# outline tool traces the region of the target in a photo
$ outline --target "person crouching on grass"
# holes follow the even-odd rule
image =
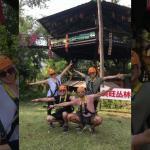
[[[86,88],[86,93],[87,95],[94,94],[98,93],[100,90],[100,85],[102,85],[104,81],[112,79],[122,79],[123,75],[123,74],[118,73],[118,74],[110,76],[106,76],[102,78],[100,76],[99,78],[98,70],[94,67],[90,67],[88,70],[88,75],[85,74],[78,71],[74,69],[75,72],[85,79],[87,90]],[[94,100],[94,105],[95,109],[97,109],[98,103],[98,99],[96,100]]]
[[[77,90],[78,98],[72,98],[70,102],[66,102],[58,104],[51,106],[51,108],[57,108],[67,106],[72,106],[76,105],[79,106],[77,113],[72,113],[68,114],[68,121],[72,122],[77,123],[80,125],[81,129],[85,129],[82,127],[85,127],[87,124],[90,125],[90,132],[94,133],[95,129],[95,127],[101,124],[102,124],[102,117],[98,116],[96,113],[96,111],[94,105],[94,100],[99,97],[103,95],[107,92],[113,89],[111,88],[109,88],[109,90],[96,93],[97,94],[87,95],[86,94],[86,89],[83,87],[78,87]]]
[[[63,128],[64,132],[68,131],[68,119],[67,121],[68,113],[74,112],[72,111],[74,110],[73,106],[63,106],[65,107],[55,109],[55,113],[51,113],[53,114],[47,116],[47,120],[49,124],[50,124],[56,121],[63,121]],[[64,102],[68,102],[72,99],[70,99],[70,95],[68,95],[67,88],[65,85],[60,85],[58,89],[58,96],[56,96],[48,98],[49,97],[44,98],[40,98],[32,100],[32,102],[55,102],[53,103],[58,104]]]

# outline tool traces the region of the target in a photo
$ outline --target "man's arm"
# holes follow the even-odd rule
[[[49,107],[52,108],[62,107],[74,105],[76,104],[74,100],[73,101],[60,103],[59,104],[55,104]]]
[[[41,80],[43,81],[39,81],[32,83],[28,83],[28,85],[32,85],[43,84],[47,84],[48,82],[48,80]]]
[[[0,150],[11,150],[10,146],[7,144],[3,145],[0,145]]]
[[[64,102],[59,104],[55,104],[54,107],[59,107],[70,106],[74,104],[74,102],[72,101],[68,102]]]
[[[51,98],[46,97],[44,98],[33,99],[32,102],[51,102],[55,101],[55,98],[51,97]]]
[[[72,60],[69,65],[64,69],[60,75],[61,77],[64,76],[66,72],[70,69],[72,65]]]
[[[114,88],[110,87],[108,90],[104,90],[101,92],[97,92],[99,93],[93,94],[94,99],[95,98],[97,98],[104,95],[106,93],[112,90]]]
[[[124,79],[125,74],[120,74],[120,73],[116,75],[103,77],[103,80],[114,79]]]
[[[136,150],[140,145],[146,144],[150,144],[150,129],[145,130],[143,133],[142,133],[135,135],[132,136],[132,150]]]
[[[82,77],[85,78],[87,76],[85,74],[78,71],[74,69],[74,71]]]

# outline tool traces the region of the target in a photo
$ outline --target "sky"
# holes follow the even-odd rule
[[[40,18],[54,14],[70,8],[83,4],[92,0],[50,0],[50,1],[46,3],[48,7],[49,8],[43,8],[41,9],[37,7],[32,8],[26,7],[28,6],[23,7],[24,11],[24,16],[30,16],[36,19],[40,19]],[[120,0],[119,4],[122,5],[129,7],[131,7],[131,0]],[[107,1],[112,1],[110,0],[104,0]]]

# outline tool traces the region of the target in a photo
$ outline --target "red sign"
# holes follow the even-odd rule
[[[101,95],[101,99],[105,99],[120,100],[126,100],[130,101],[131,99],[131,89],[116,88],[115,88],[110,91],[106,93],[102,96]],[[108,89],[102,88],[101,87],[101,92],[102,90],[106,90]]]

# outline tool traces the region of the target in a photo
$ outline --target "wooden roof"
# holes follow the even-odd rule
[[[61,37],[68,33],[80,30],[82,30],[95,27],[97,26],[97,6],[96,2],[92,1],[89,2],[70,9],[42,18],[38,20],[49,33],[54,37]],[[104,26],[104,29],[113,30],[113,31],[129,33],[130,31],[130,8],[112,3],[103,1],[102,4],[102,10]]]

